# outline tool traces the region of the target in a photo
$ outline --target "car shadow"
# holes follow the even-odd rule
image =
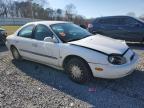
[[[82,101],[86,102],[90,104],[94,107],[98,106],[99,107],[108,107],[106,108],[113,106],[113,108],[119,106],[123,107],[126,105],[137,105],[137,99],[139,103],[138,105],[144,105],[144,72],[139,70],[137,70],[132,74],[126,77],[118,79],[113,80],[109,80],[96,78],[92,81],[88,83],[81,85],[73,82],[68,78],[67,74],[62,71],[57,70],[48,66],[43,65],[36,63],[24,60],[20,62],[19,62],[12,60],[12,62],[16,67],[27,75],[43,83],[56,89]],[[94,88],[94,92],[93,90],[90,90],[90,88]],[[135,102],[134,100],[135,98]]]
[[[9,50],[7,48],[4,44],[0,44],[0,52],[4,52]]]

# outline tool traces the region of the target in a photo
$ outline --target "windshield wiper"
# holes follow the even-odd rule
[[[80,40],[81,39],[72,39],[68,41],[68,42]]]
[[[68,41],[68,42],[80,40],[86,38],[90,36],[94,36],[91,34],[87,35],[85,37],[78,39],[72,39]]]

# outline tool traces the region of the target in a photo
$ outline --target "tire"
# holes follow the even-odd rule
[[[0,45],[4,45],[5,43],[1,35],[0,37]]]
[[[12,47],[11,50],[12,55],[15,60],[20,61],[22,60],[22,58],[18,51],[15,47]]]
[[[79,83],[85,83],[91,80],[92,78],[92,73],[88,65],[84,60],[77,58],[74,58],[70,59],[70,60],[66,65],[65,71],[68,72],[69,76],[74,82]]]

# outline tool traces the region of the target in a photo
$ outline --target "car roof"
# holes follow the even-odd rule
[[[110,16],[100,17],[94,18],[96,19],[92,21],[103,19],[105,19],[103,20],[110,18],[132,18],[137,20],[143,23],[144,23],[144,21],[136,17],[129,16],[123,15],[124,16],[120,15],[122,16]]]
[[[27,26],[32,24],[36,25],[41,24],[48,26],[55,24],[66,23],[70,23],[72,22],[60,21],[37,21],[33,22],[30,22],[20,27],[15,33],[16,34],[23,28]]]
[[[50,25],[62,23],[69,23],[71,22],[61,21],[38,21],[34,22],[26,23],[28,24],[33,24],[37,25],[38,24]]]
[[[135,18],[130,16],[126,16],[122,15],[124,16],[120,15],[122,16],[109,16],[99,17],[95,19],[100,19],[113,18]]]

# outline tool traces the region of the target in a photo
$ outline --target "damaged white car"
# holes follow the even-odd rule
[[[34,61],[60,69],[65,70],[69,75],[71,79],[79,83],[83,83],[90,80],[93,77],[107,78],[110,79],[123,77],[133,72],[135,68],[138,61],[138,56],[127,46],[125,42],[113,39],[99,35],[93,35],[86,30],[72,23],[60,21],[41,21],[39,22],[35,22],[29,23],[23,26],[12,35],[7,37],[6,45],[12,53],[13,57],[17,60],[26,59]]]

